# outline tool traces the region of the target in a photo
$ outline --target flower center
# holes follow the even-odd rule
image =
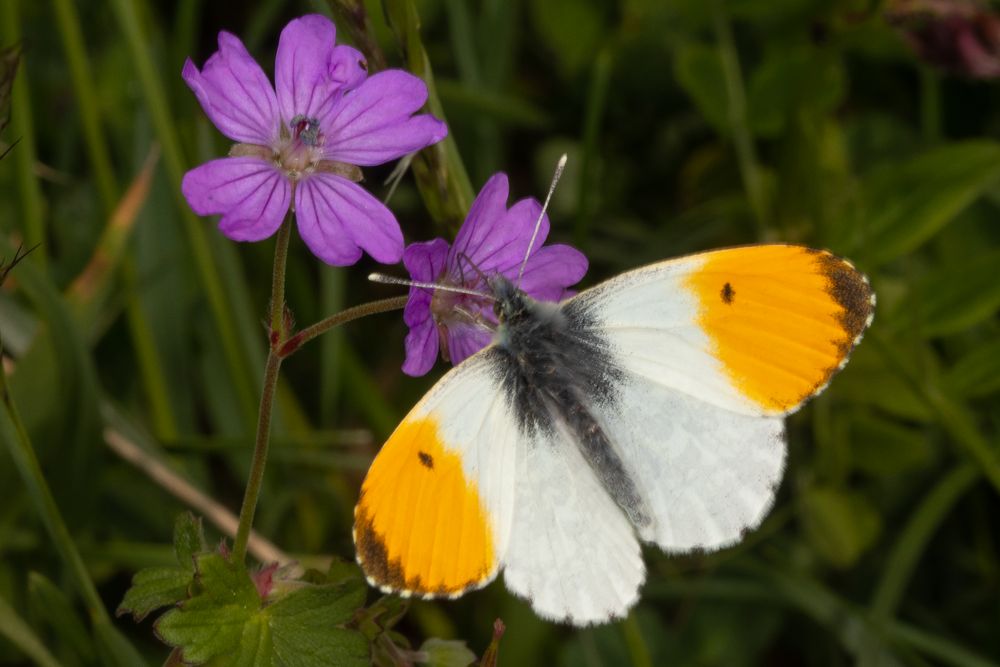
[[[453,292],[445,290],[434,290],[430,306],[432,316],[439,327],[447,327],[459,324],[467,324],[492,326],[496,324],[487,319],[483,313],[490,311],[491,301],[487,298]],[[439,279],[438,283],[444,286],[453,286],[471,289],[480,289],[479,279],[461,281],[445,275]]]
[[[292,134],[287,139],[278,154],[277,161],[286,172],[290,178],[297,180],[314,169],[315,165],[322,157],[319,148],[323,140],[318,119],[297,115],[288,123]]]

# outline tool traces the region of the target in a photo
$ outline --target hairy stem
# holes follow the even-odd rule
[[[364,304],[346,309],[320,321],[296,333],[285,341],[278,352],[281,357],[285,358],[299,349],[303,344],[336,327],[356,319],[370,315],[402,309],[406,304],[408,296],[399,296],[385,299]]]
[[[257,425],[253,457],[247,485],[241,509],[238,527],[233,547],[232,561],[239,564],[244,561],[250,532],[261,487],[269,449],[270,430],[273,405],[282,357],[278,352],[287,334],[285,315],[285,277],[288,248],[292,224],[290,214],[279,229],[277,236],[272,281],[272,291],[270,307],[269,351],[266,364]]]

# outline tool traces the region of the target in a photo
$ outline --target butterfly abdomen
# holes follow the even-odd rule
[[[573,442],[597,478],[634,525],[641,527],[649,523],[650,518],[635,484],[619,453],[594,414],[594,409],[614,410],[623,376],[614,363],[610,349],[585,308],[581,306],[566,308],[534,302],[521,293],[516,304],[502,305],[508,316],[503,323],[499,344],[492,350],[500,382],[523,435],[531,442],[539,438],[548,442],[559,431],[564,432],[566,440]]]

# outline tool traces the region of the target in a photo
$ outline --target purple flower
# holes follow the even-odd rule
[[[897,0],[889,4],[887,13],[890,21],[895,23],[911,46],[924,61],[954,74],[981,79],[1000,79],[1000,16],[987,5],[963,0],[925,0],[920,2]]]
[[[501,274],[516,282],[542,206],[534,199],[522,199],[507,210],[508,180],[505,174],[497,173],[485,184],[474,202],[452,246],[442,239],[412,244],[404,252],[403,261],[413,280],[467,288],[489,293],[484,277]],[[406,356],[402,371],[412,376],[423,375],[430,370],[440,349],[443,358],[457,364],[489,344],[497,323],[491,298],[412,287],[403,317],[410,330],[405,340]],[[535,299],[555,302],[569,296],[567,288],[580,280],[587,271],[587,259],[581,252],[567,245],[542,246],[549,232],[549,220],[544,216],[525,268],[520,288]]]
[[[282,31],[276,55],[274,88],[238,38],[228,32],[219,32],[219,50],[208,59],[200,72],[189,58],[181,74],[218,130],[237,143],[227,158],[215,159],[186,173],[181,190],[198,215],[222,214],[218,227],[227,237],[239,241],[259,241],[275,233],[293,201],[299,232],[312,252],[329,265],[349,265],[359,260],[363,250],[382,263],[398,263],[403,251],[403,235],[391,211],[356,183],[361,180],[360,166],[380,165],[439,141],[447,135],[446,125],[429,115],[412,115],[427,101],[427,88],[419,78],[399,70],[388,70],[369,76],[363,54],[346,45],[335,46],[335,24],[321,15],[308,15],[291,21]]]

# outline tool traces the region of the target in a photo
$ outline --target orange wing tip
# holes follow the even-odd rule
[[[495,577],[499,564],[495,557],[489,514],[483,506],[475,484],[465,479],[460,457],[443,446],[435,420],[405,420],[383,448],[370,469],[355,510],[353,534],[358,562],[372,585],[387,593],[425,598],[459,597],[467,591],[482,587]],[[440,507],[447,507],[449,512],[441,514]]]
[[[364,531],[359,535],[356,523],[352,534],[356,547],[356,559],[363,572],[369,585],[385,594],[396,595],[405,599],[412,598],[428,600],[435,599],[456,599],[471,591],[485,587],[495,578],[499,568],[495,567],[481,580],[469,583],[463,587],[452,590],[446,589],[437,589],[433,590],[420,587],[419,578],[407,581],[404,576],[402,566],[399,562],[390,562],[386,556],[384,543],[377,533]],[[356,521],[361,507],[355,507]]]
[[[786,414],[796,410],[807,400],[822,392],[836,373],[845,366],[849,355],[873,320],[876,300],[867,277],[855,268],[852,263],[829,252],[800,246],[775,244],[743,247],[705,253],[703,265],[690,276],[689,284],[699,301],[699,323],[711,341],[712,351],[733,384],[742,395],[768,414]]]

